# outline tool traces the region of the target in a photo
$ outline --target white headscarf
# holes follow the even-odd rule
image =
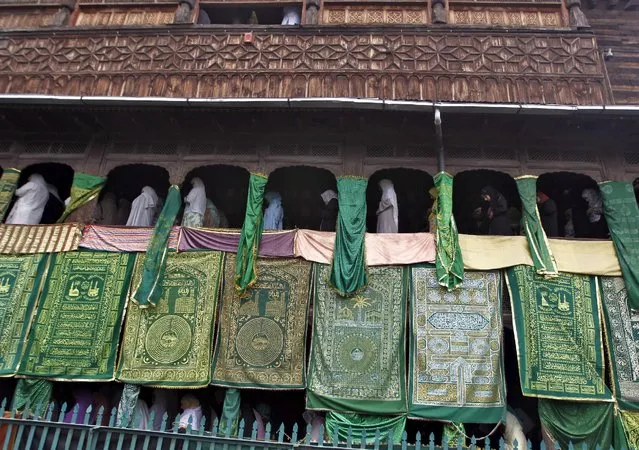
[[[131,210],[126,225],[129,226],[140,226],[149,227],[153,225],[155,214],[158,203],[158,197],[153,188],[149,186],[144,186],[141,193],[132,203]]]
[[[505,439],[506,449],[511,450],[515,448],[515,440],[517,443],[517,449],[523,449],[527,447],[527,441],[521,424],[518,418],[514,414],[507,410],[505,420],[504,441]]]
[[[40,174],[35,173],[30,176],[28,182],[14,192],[17,199],[6,221],[7,224],[15,224],[34,225],[40,223],[47,202],[49,198],[49,193],[46,182]]]
[[[185,213],[196,213],[204,216],[205,212],[206,212],[207,202],[205,186],[203,182],[200,178],[195,177],[191,180],[192,188],[191,190],[185,199],[186,206],[185,207]]]
[[[267,192],[264,197],[269,203],[264,213],[264,230],[283,230],[283,217],[284,215],[281,203],[281,197],[279,193],[275,192]]]
[[[300,12],[298,6],[286,6],[283,8],[284,14],[283,19],[281,25],[300,25]]]
[[[325,190],[321,195],[322,198],[326,206],[331,200],[339,198],[336,192],[332,190]]]
[[[393,208],[393,216],[394,222],[396,227],[398,227],[398,204],[397,197],[392,181],[387,179],[383,179],[379,181],[379,185],[382,190],[382,196],[380,202],[384,202],[385,199],[392,204]]]
[[[582,191],[582,197],[588,204],[588,208],[587,213],[589,222],[594,223],[599,221],[603,212],[603,200],[600,192],[595,189],[589,188]]]

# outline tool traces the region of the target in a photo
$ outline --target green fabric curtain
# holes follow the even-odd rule
[[[555,259],[551,251],[547,237],[543,228],[537,206],[537,176],[524,176],[516,179],[516,182],[522,205],[522,224],[528,243],[535,270],[538,274],[547,278],[553,277],[557,275],[558,271]]]
[[[3,221],[7,213],[15,192],[21,172],[17,169],[10,168],[4,170],[0,179],[0,222]]]
[[[614,403],[598,403],[580,402],[546,399],[539,399],[538,410],[542,426],[547,430],[562,449],[568,449],[570,442],[577,448],[581,448],[582,444],[587,444],[588,448],[593,449],[599,446],[603,449],[609,449],[613,443],[614,435]]]
[[[380,433],[380,442],[387,441],[390,433],[395,444],[401,442],[402,437],[406,424],[406,415],[394,416],[387,416],[367,415],[352,413],[342,413],[330,411],[326,415],[325,422],[327,433],[330,440],[337,433],[340,441],[347,441],[350,428],[351,431],[351,443],[359,445],[362,440],[362,432],[366,433],[366,443],[371,444],[375,443],[375,436],[378,429]]]
[[[240,389],[230,388],[226,390],[223,406],[222,414],[220,420],[218,429],[220,434],[225,435],[230,425],[230,435],[232,436],[237,434],[240,417],[241,397]],[[246,424],[247,427],[251,427],[253,424]]]
[[[30,378],[24,378],[18,380],[15,391],[12,404],[12,408],[22,412],[28,405],[30,411],[38,410],[42,415],[51,399],[53,387],[53,383],[47,380]]]
[[[616,251],[628,293],[628,304],[631,309],[635,310],[639,309],[639,234],[637,230],[639,226],[639,209],[634,194],[632,184],[627,182],[605,182],[600,184],[600,189],[603,197],[604,213]]]
[[[457,288],[463,281],[464,275],[464,267],[461,250],[458,238],[458,232],[453,214],[453,177],[449,174],[445,172],[440,172],[434,177],[435,185],[437,190],[436,213],[437,220],[436,235],[436,249],[437,253],[436,264],[436,271],[439,284],[450,290]]]
[[[121,399],[118,405],[116,417],[116,426],[125,428],[131,425],[135,409],[141,388],[140,386],[131,384],[124,384],[123,386]]]
[[[235,277],[235,286],[240,296],[245,296],[247,288],[253,285],[257,280],[257,272],[256,267],[260,242],[263,230],[263,208],[264,192],[267,181],[266,176],[260,174],[252,173],[250,174],[245,217],[241,232],[237,253],[237,261]]]
[[[106,178],[77,172],[74,175],[71,191],[71,200],[62,215],[58,220],[58,224],[64,222],[69,215],[74,211],[97,197],[106,182]]]
[[[349,177],[341,177],[337,181],[339,209],[333,259],[330,274],[330,285],[342,296],[352,296],[366,288],[368,281],[365,256],[365,240],[367,209],[366,196],[367,180],[363,178]]]
[[[179,188],[173,184],[169,189],[165,203],[155,226],[154,231],[145,255],[141,281],[136,288],[132,298],[142,308],[156,305],[162,294],[163,279],[166,271],[166,263],[168,251],[168,241],[171,230],[182,204],[182,200]]]

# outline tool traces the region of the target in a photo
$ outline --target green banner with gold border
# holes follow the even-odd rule
[[[258,275],[257,281],[242,294],[237,291],[232,282],[236,269],[236,255],[228,254],[225,264],[225,278],[219,322],[219,330],[214,360],[213,384],[237,387],[251,387],[277,389],[305,389],[306,335],[310,285],[311,263],[301,259],[258,259],[256,268]]]
[[[58,380],[78,380],[93,381],[113,379],[117,349],[135,256],[134,254],[84,251],[52,254],[50,266],[40,299],[36,316],[18,373],[22,375]]]
[[[571,400],[611,400],[611,393],[605,383],[605,375],[599,304],[598,284],[596,277],[561,273],[553,279],[546,279],[536,273],[536,268],[528,266],[516,266],[507,270],[507,278],[511,301],[522,392],[526,396]]]
[[[179,253],[169,253],[162,285],[162,296],[156,307],[143,308],[131,301],[128,306],[117,376],[118,380],[126,383],[175,388],[195,388],[208,386],[211,379],[211,362],[213,331],[222,266],[223,253],[215,251],[198,251]],[[139,255],[134,269],[133,286],[141,279],[145,255]]]
[[[4,170],[0,179],[0,222],[3,221],[8,212],[12,200],[18,183],[21,171],[17,169],[10,168]]]

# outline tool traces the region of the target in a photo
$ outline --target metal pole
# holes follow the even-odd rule
[[[444,150],[442,129],[442,125],[441,112],[439,108],[435,108],[435,113],[434,120],[436,136],[436,144],[438,167],[438,173],[445,171],[445,163]]]

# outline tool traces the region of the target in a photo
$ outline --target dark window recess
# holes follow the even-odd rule
[[[221,5],[201,5],[200,16],[197,23],[203,24],[224,25],[281,25],[286,12],[284,6],[255,6],[251,5],[235,6],[230,7]],[[301,13],[301,8],[297,7],[297,13]],[[291,9],[291,6],[286,7]]]

